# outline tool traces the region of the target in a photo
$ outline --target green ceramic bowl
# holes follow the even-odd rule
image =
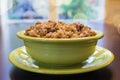
[[[24,35],[24,32],[26,31],[21,31],[17,33],[17,36],[23,40],[26,48],[27,53],[29,53],[30,54],[32,58],[41,63],[56,66],[54,65],[61,66],[67,66],[75,64],[80,63],[88,58],[95,50],[96,45],[98,40],[103,37],[103,33],[96,31],[96,34],[98,35],[91,37],[79,38],[63,39],[57,39],[43,38],[31,37]]]

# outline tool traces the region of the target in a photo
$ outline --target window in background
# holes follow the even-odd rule
[[[11,19],[47,19],[48,17],[48,0],[8,0],[8,7],[12,6],[8,11],[8,18]]]
[[[97,20],[102,18],[103,20],[104,16],[104,6],[105,0],[59,0],[58,5],[59,3],[59,18],[62,19],[77,19],[92,20]]]
[[[105,0],[13,0],[8,0],[8,7],[11,6],[13,7],[9,9],[8,14],[8,18],[11,19],[47,19],[51,16],[49,15],[50,13],[54,14],[53,12],[54,9],[57,9],[57,13],[55,13],[59,16],[55,18],[62,19],[75,19],[92,20],[99,20],[104,19],[104,8]],[[50,12],[51,6],[50,1],[52,2],[53,1],[54,3],[53,5],[53,10],[52,9]],[[54,5],[55,4],[56,4],[58,5]]]

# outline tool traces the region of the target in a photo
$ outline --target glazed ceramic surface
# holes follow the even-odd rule
[[[35,64],[38,62],[32,58],[31,57],[26,51],[25,46],[22,47],[18,48],[13,51],[9,54],[9,59],[11,63],[19,68],[21,68],[21,69],[37,73],[52,74],[69,74],[82,73],[96,70],[104,67],[108,65],[113,61],[114,57],[114,55],[108,50],[104,48],[100,47],[97,46],[94,53],[86,60],[76,65],[73,65],[68,67],[54,68],[48,65],[44,66]]]
[[[40,62],[40,63],[47,64],[55,66],[57,65],[62,66],[67,66],[79,63],[87,59],[95,50],[96,45],[98,40],[99,39],[103,37],[103,33],[99,32],[96,31],[97,35],[96,36],[81,38],[64,39],[57,39],[43,38],[39,38],[26,36],[24,35],[24,31],[21,31],[17,33],[17,36],[25,41],[24,42],[24,43],[26,47],[26,50],[32,58]]]

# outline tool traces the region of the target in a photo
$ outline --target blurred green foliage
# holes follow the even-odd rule
[[[60,18],[76,19],[82,19],[89,20],[96,19],[98,17],[97,13],[98,15],[98,10],[96,9],[97,7],[98,6],[94,4],[97,4],[97,0],[96,1],[94,0],[96,2],[90,3],[90,0],[63,0],[63,2],[61,6],[60,7]]]

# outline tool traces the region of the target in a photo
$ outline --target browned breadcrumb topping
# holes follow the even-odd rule
[[[94,36],[96,35],[95,30],[94,32],[91,28],[80,23],[74,23],[68,24],[60,21],[56,22],[52,21],[49,21],[45,22],[36,22],[34,26],[30,26],[29,28],[25,30],[25,35],[33,37],[48,38],[76,38],[87,37]]]

